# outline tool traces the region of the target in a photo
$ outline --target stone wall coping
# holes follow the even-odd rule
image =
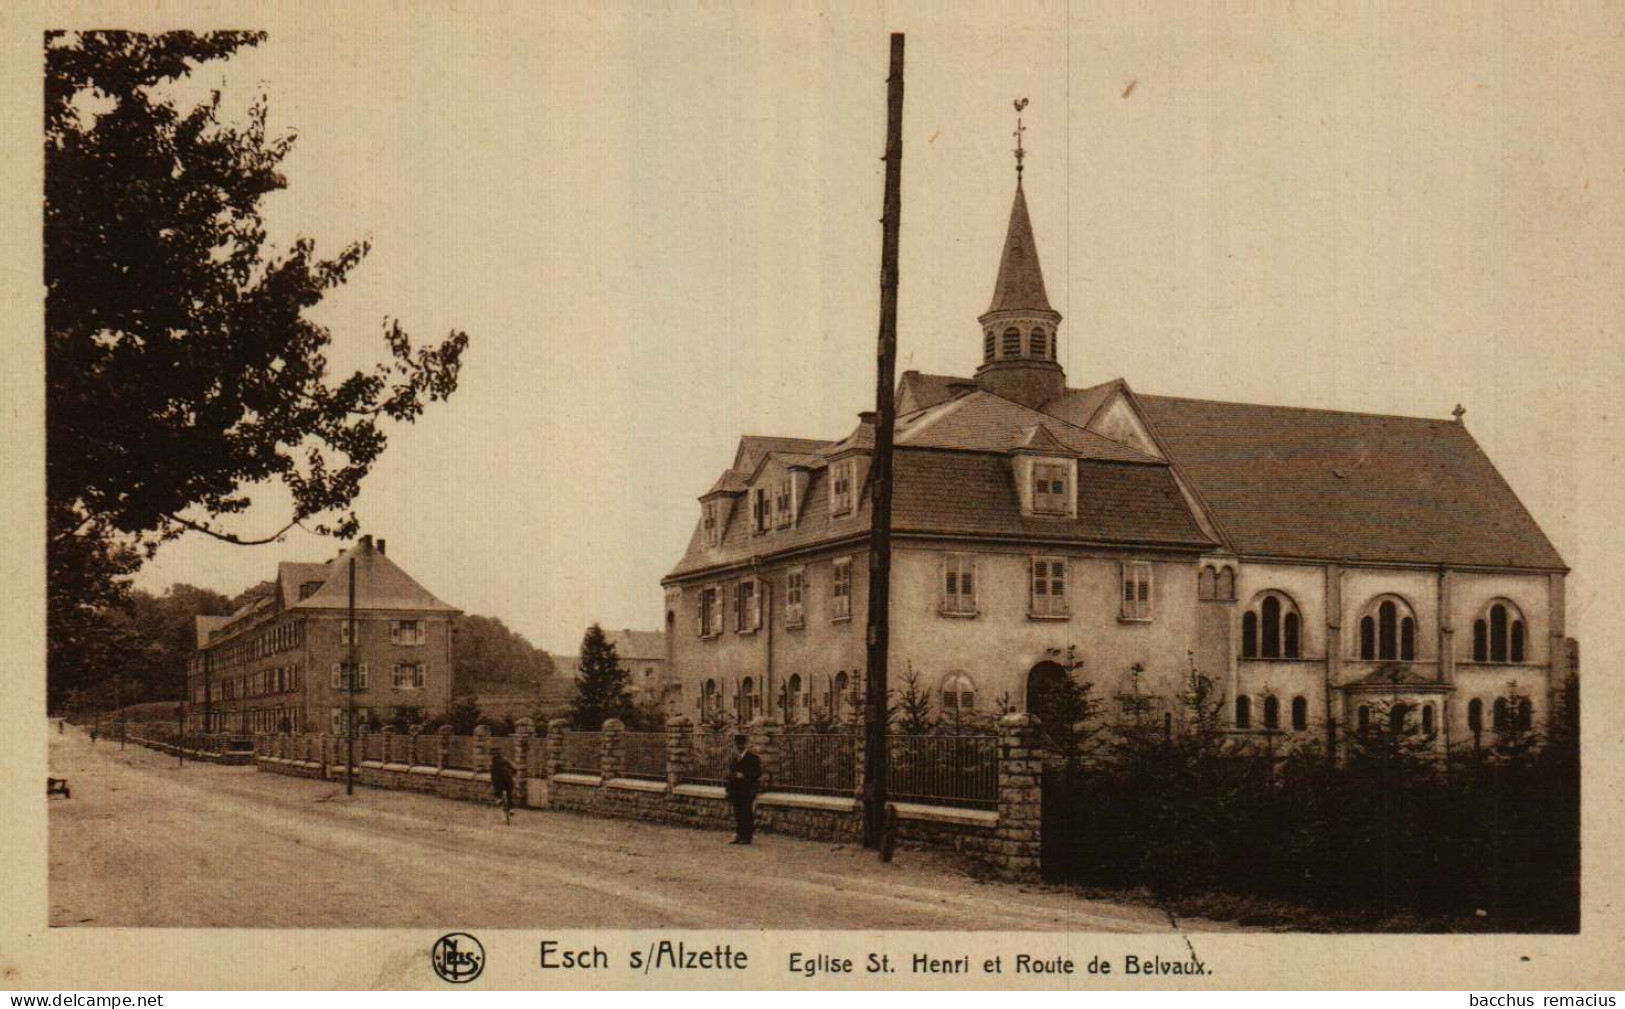
[[[659,781],[642,779],[622,778],[615,778],[604,782],[604,787],[622,790],[647,792],[664,794],[667,790],[667,783]]]
[[[389,771],[405,773],[410,771],[412,765],[403,762],[395,761],[387,761],[382,764],[382,768]]]
[[[439,770],[440,775],[444,777],[460,780],[476,780],[477,775],[475,771],[462,769],[447,768]]]
[[[854,811],[859,807],[855,797],[782,792],[767,792],[759,795],[756,802],[760,805],[848,812]]]
[[[603,781],[602,776],[574,773],[559,773],[552,776],[550,781],[557,783],[597,787],[602,785]]]
[[[898,802],[894,804],[900,819],[994,828],[998,825],[999,816],[996,810],[973,809]]]
[[[429,776],[438,776],[440,772],[439,767],[424,765],[411,765],[407,772],[414,775]]]
[[[720,786],[697,784],[679,784],[673,788],[672,794],[678,796],[713,799],[726,799],[726,791],[724,787]]]

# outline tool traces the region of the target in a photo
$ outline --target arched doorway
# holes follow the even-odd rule
[[[1057,707],[1064,702],[1065,691],[1069,684],[1068,674],[1062,666],[1052,661],[1043,661],[1033,666],[1027,676],[1025,704],[1025,710],[1038,718],[1041,726],[1050,725]]]

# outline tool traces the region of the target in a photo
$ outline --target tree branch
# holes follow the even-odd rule
[[[292,520],[276,532],[267,537],[258,539],[243,539],[235,534],[220,532],[204,524],[191,521],[170,513],[164,513],[166,519],[184,527],[234,545],[245,546],[264,545],[279,541],[284,534],[294,527],[304,528],[298,518]]]

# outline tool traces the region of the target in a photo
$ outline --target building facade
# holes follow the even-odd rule
[[[386,542],[364,535],[356,546],[325,563],[279,563],[273,592],[250,601],[229,617],[197,617],[197,648],[188,665],[188,723],[194,730],[235,732],[290,731],[345,731],[351,696],[347,672],[351,647],[348,615],[352,564],[355,584],[354,701],[358,722],[389,722],[399,716],[423,716],[444,710],[452,700],[451,620],[459,611],[436,598],[386,556]]]
[[[1056,356],[1061,317],[1048,302],[1024,190],[1019,176],[991,304],[967,340],[982,362],[969,378],[905,372],[896,391],[890,685],[916,684],[946,719],[1039,708],[1048,686],[1063,678],[1089,682],[1108,712],[1174,719],[1195,680],[1209,683],[1231,728],[1306,734],[1388,718],[1414,724],[1444,745],[1514,719],[1540,724],[1577,649],[1565,634],[1563,560],[1470,435],[1459,409],[1451,421],[1143,396],[1121,379],[1072,389]],[[692,540],[664,584],[672,708],[705,720],[815,720],[856,714],[865,658],[873,414],[841,440],[743,437],[731,466],[702,497]]]

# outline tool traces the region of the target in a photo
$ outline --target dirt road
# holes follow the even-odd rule
[[[903,851],[890,866],[855,848],[761,834],[752,848],[727,847],[725,834],[543,811],[518,811],[509,827],[494,808],[411,794],[359,788],[346,798],[342,785],[257,773],[252,768],[178,762],[132,744],[125,749],[71,730],[50,736],[53,773],[71,779],[75,797],[50,801],[50,896],[52,925],[206,927],[674,927],[878,929],[1169,931],[1169,922],[1154,910],[1081,900],[1066,893],[972,880],[947,856]]]

